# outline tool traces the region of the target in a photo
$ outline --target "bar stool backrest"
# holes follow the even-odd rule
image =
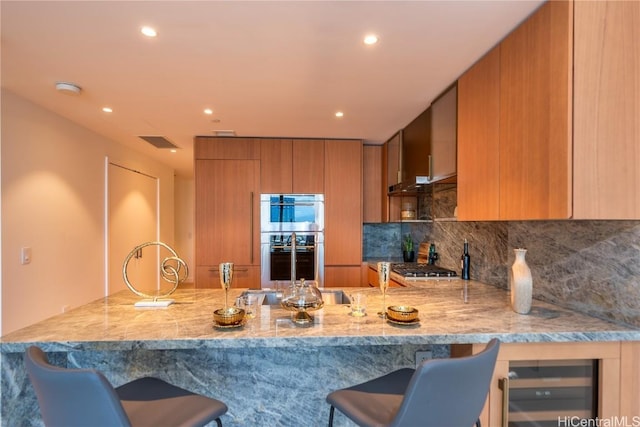
[[[95,426],[131,426],[130,422],[115,390],[106,378],[98,371],[91,369],[73,369],[57,367],[50,364],[46,355],[40,348],[33,346],[25,352],[24,359],[28,375],[35,390],[44,423],[47,427],[88,425]]]
[[[401,405],[391,426],[406,426],[439,427],[444,425],[471,426],[475,423],[481,412],[486,400],[499,349],[500,340],[492,339],[482,352],[472,356],[446,359],[430,360],[423,362],[415,372],[410,381],[406,391]]]

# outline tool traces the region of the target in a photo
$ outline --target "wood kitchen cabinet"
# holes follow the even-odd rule
[[[338,287],[342,288],[349,287],[358,287],[362,286],[361,279],[362,269],[360,265],[356,266],[325,266],[324,276],[325,274],[325,287]]]
[[[196,137],[194,141],[194,159],[215,159],[219,160],[228,159],[233,159],[256,160],[260,159],[260,147],[259,140],[252,138],[220,137]]]
[[[546,3],[460,78],[458,84],[458,220],[492,220],[561,219],[571,217],[571,128],[570,115],[571,47],[569,42],[571,35],[571,3],[559,1]]]
[[[261,150],[260,157],[261,162],[260,181],[260,188],[262,193],[273,194],[324,194],[324,140],[310,139],[260,139]]]
[[[572,32],[572,3],[564,1],[546,3],[500,43],[500,89],[499,157],[500,219],[562,219],[571,217],[571,80],[572,58],[571,44]]]
[[[401,208],[404,197],[388,197],[389,187],[401,183],[401,159],[402,129],[388,139],[383,146],[382,159],[383,164],[382,185],[382,222],[401,221]],[[417,202],[415,197],[410,197],[408,200],[416,206]]]
[[[238,266],[234,266],[234,273],[232,286],[235,288],[260,288],[260,266],[248,266],[244,265]],[[197,288],[220,288],[219,267],[217,266],[197,266],[196,268],[195,283]]]
[[[243,285],[247,287],[260,287],[259,193],[260,165],[259,160],[247,159],[256,155],[254,141],[230,139],[226,140],[197,138],[195,148],[196,155],[222,157],[224,159],[212,159],[208,158],[195,160],[195,233],[196,279],[195,286],[199,288],[219,286],[219,282],[215,280],[215,270],[221,262],[233,262],[238,273],[235,274],[234,285]]]
[[[363,145],[363,223],[378,223],[382,222],[382,200],[387,197],[386,192],[382,193],[382,146],[378,145]]]
[[[458,130],[458,220],[587,219],[640,219],[640,146],[637,142],[640,126],[640,40],[637,27],[640,22],[640,5],[636,2],[579,2],[555,1],[546,3],[459,79]]]
[[[613,219],[640,219],[640,129],[640,30],[640,1],[596,2],[576,1],[574,14],[574,107],[573,111],[574,129],[573,138],[574,160],[574,218]]]
[[[500,218],[499,156],[500,88],[499,82],[500,70],[500,48],[498,45],[469,69],[458,81],[458,140],[457,189],[458,207],[457,214],[458,220],[494,220]]]
[[[482,425],[495,426],[508,425],[504,419],[506,399],[503,391],[504,379],[509,378],[510,362],[527,361],[566,361],[588,359],[597,360],[597,417],[601,419],[621,419],[626,416],[629,421],[640,415],[640,376],[638,376],[640,361],[640,342],[615,342],[531,343],[502,343],[491,382],[487,401],[480,418]],[[458,357],[478,353],[484,349],[485,344],[453,345],[451,349],[452,357]],[[551,413],[544,414],[556,421],[558,417],[571,416],[571,413],[561,413],[555,414]]]
[[[356,283],[361,284],[360,276],[362,257],[362,171],[363,147],[361,140],[325,140],[325,162],[328,173],[325,174],[325,286],[345,286],[331,281],[332,267],[353,267],[353,271],[358,271],[358,279]],[[335,271],[346,271],[341,269]]]

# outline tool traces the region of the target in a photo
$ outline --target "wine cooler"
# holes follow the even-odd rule
[[[503,391],[503,425],[510,427],[557,427],[561,425],[573,425],[580,420],[595,419],[597,414],[597,360],[545,360],[543,361],[510,361],[509,366],[509,376],[500,381],[500,387]]]

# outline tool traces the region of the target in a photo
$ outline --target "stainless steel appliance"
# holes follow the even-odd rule
[[[296,280],[304,279],[317,281],[319,286],[323,286],[324,270],[324,196],[320,194],[262,194],[260,199],[261,211],[261,288],[274,288],[277,281],[291,281],[294,274]]]
[[[457,274],[455,271],[433,265],[420,263],[397,263],[392,265],[392,271],[402,276],[406,280],[444,279],[451,279],[456,278]]]

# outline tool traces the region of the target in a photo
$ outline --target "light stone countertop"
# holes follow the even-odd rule
[[[583,315],[534,299],[532,313],[521,316],[510,309],[508,292],[476,281],[468,282],[468,304],[462,301],[463,280],[456,279],[414,282],[408,288],[389,288],[385,305],[403,304],[416,306],[420,312],[420,324],[412,326],[399,326],[388,323],[375,314],[383,306],[380,290],[373,288],[346,288],[345,292],[365,292],[368,296],[368,316],[361,318],[350,317],[348,305],[327,305],[314,313],[314,326],[305,328],[294,326],[290,319],[290,312],[276,306],[261,306],[257,316],[239,329],[218,329],[213,327],[212,312],[224,304],[223,291],[218,289],[180,289],[172,296],[177,302],[167,308],[137,308],[132,305],[140,298],[126,291],[101,299],[1,337],[0,353],[22,352],[30,344],[37,344],[47,351],[91,350],[168,349],[267,347],[379,345],[485,343],[493,336],[506,342],[640,341],[640,329],[634,329]],[[231,300],[243,290],[231,289]]]

